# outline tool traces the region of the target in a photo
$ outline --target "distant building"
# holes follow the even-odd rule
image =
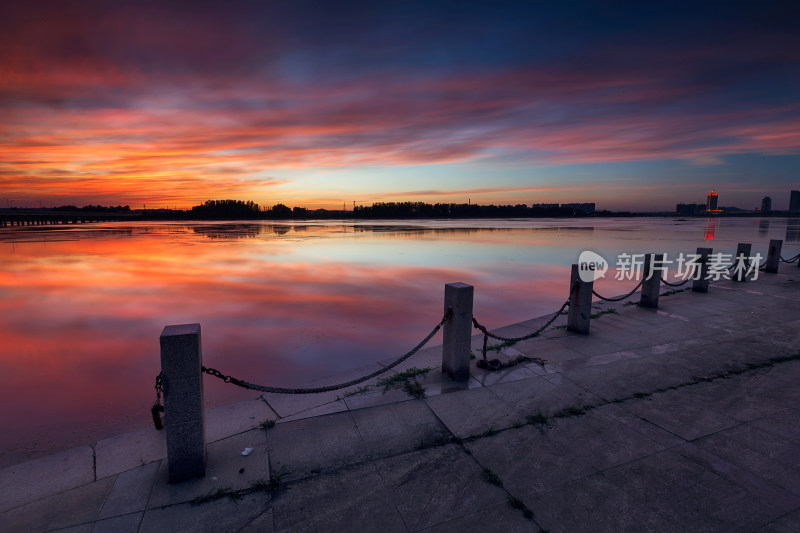
[[[567,203],[565,204],[561,204],[560,208],[571,209],[573,212],[573,214],[577,214],[581,213],[586,214],[595,214],[595,203]]]
[[[796,190],[791,190],[790,196],[789,211],[800,211],[800,191]]]
[[[719,212],[718,205],[718,200],[719,198],[717,193],[712,190],[707,197],[706,212],[710,213]]]
[[[760,208],[761,213],[767,213],[771,212],[772,208],[772,201],[770,197],[769,196],[765,196],[762,200],[761,205],[761,210]]]
[[[535,204],[532,204],[531,208],[536,209],[548,209],[559,208],[561,204],[555,203],[539,203]]]
[[[676,205],[676,214],[680,216],[692,216],[696,215],[703,214],[706,208],[706,204],[696,204],[692,203],[688,204],[680,203]]]

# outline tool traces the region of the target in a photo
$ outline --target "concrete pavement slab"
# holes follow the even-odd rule
[[[214,442],[221,439],[256,428],[260,423],[266,419],[274,420],[278,418],[276,413],[260,398],[255,398],[251,400],[207,410],[206,415],[206,436],[207,442]]]
[[[780,516],[780,512],[772,505],[734,483],[671,450],[667,450],[606,471],[602,474],[617,490],[627,492],[632,503],[649,507],[665,519],[678,524],[687,531],[748,531]]]
[[[400,513],[409,531],[417,531],[470,514],[482,509],[492,514],[498,507],[506,505],[507,495],[501,488],[486,481],[483,470],[460,445],[450,444],[396,456],[378,461],[375,466],[389,491],[389,496]]]
[[[108,518],[144,510],[157,475],[160,462],[154,462],[122,473],[117,476],[99,515],[99,519]]]
[[[344,466],[365,461],[369,458],[369,453],[350,411],[279,424],[267,432],[268,445],[272,472],[277,472],[283,469],[287,472],[286,479],[293,480],[324,472],[335,470]]]
[[[103,504],[114,482],[114,477],[109,477],[99,481],[88,484],[39,500],[3,513],[0,517],[0,523],[5,531],[11,531],[40,532],[90,523],[96,520]]]
[[[168,460],[162,461],[147,505],[147,509],[187,502],[197,497],[205,495],[217,489],[229,489],[236,490],[248,487],[253,482],[268,480],[270,473],[265,430],[257,429],[227,438],[208,445],[208,460],[206,473],[203,478],[197,478],[175,484],[168,484]],[[253,447],[252,453],[244,457],[241,453],[246,447]]]
[[[690,381],[693,376],[698,374],[694,368],[687,368],[685,364],[677,366],[672,361],[653,358],[641,358],[617,361],[613,363],[597,366],[563,370],[561,374],[563,378],[575,384],[608,401],[628,398],[638,393],[648,393],[660,388],[680,385]]]
[[[403,390],[397,389],[391,389],[385,392],[382,388],[378,387],[369,392],[354,394],[346,397],[343,399],[349,409],[354,410],[393,403],[406,401],[412,398],[408,393]]]
[[[271,506],[269,509],[254,519],[239,531],[238,533],[274,533],[273,514]]]
[[[273,517],[275,531],[282,532],[379,531],[383,533],[406,532],[406,528],[389,492],[372,463],[340,470],[334,474],[316,476],[290,484],[272,501]]]
[[[800,496],[800,460],[797,456],[795,442],[762,430],[751,424],[743,424],[694,441],[697,446],[747,470],[795,494]]]
[[[0,470],[0,512],[4,511],[89,483],[95,480],[93,448],[86,446],[81,446]],[[26,483],[19,483],[23,478]]]
[[[745,388],[736,387],[737,384],[741,384],[742,379],[737,378],[702,383],[676,391],[676,395],[685,397],[686,399],[725,415],[735,420],[744,422],[771,415],[785,408],[776,402],[754,395]]]
[[[800,530],[800,510],[798,510],[787,514],[771,522],[756,530],[759,533],[795,533]]]
[[[583,407],[595,405],[602,403],[602,399],[582,388],[568,381],[563,381],[557,386],[541,376],[528,379],[489,386],[491,391],[507,403],[517,408],[525,417],[535,415],[539,413],[550,416],[563,409],[570,407]]]
[[[664,533],[685,531],[682,527],[661,516],[625,491],[620,490],[605,479],[602,474],[595,474],[569,483],[558,488],[534,495],[528,503],[533,512],[537,522],[545,529],[554,533],[559,532],[572,533],[631,532],[654,531]]]
[[[536,532],[540,530],[534,521],[525,518],[521,512],[504,503],[494,506],[490,511],[484,510],[433,526],[424,530],[425,533],[498,533],[521,532]]]
[[[524,501],[529,501],[535,494],[587,476],[597,472],[592,466],[592,460],[584,454],[576,454],[573,448],[573,443],[568,443],[546,428],[530,426],[525,426],[518,429],[511,429],[490,437],[482,438],[465,445],[482,465],[497,474],[509,492]]]
[[[92,533],[94,527],[94,523],[88,523],[86,524],[53,530],[53,533]]]
[[[510,427],[519,422],[524,422],[526,416],[521,411],[505,402],[486,388],[480,388],[474,390],[460,391],[424,399],[438,417],[456,437],[463,438],[482,434],[488,431],[494,431]]]
[[[413,450],[436,443],[449,441],[450,434],[424,401],[420,400],[411,400],[403,402],[352,411],[353,418],[371,458],[379,458]]]
[[[779,514],[789,512],[800,507],[800,496],[791,492],[747,469],[739,466],[713,453],[694,443],[685,443],[671,449],[676,453],[698,464],[704,468],[741,487],[774,506]]]
[[[601,406],[596,409],[599,412],[610,417],[634,431],[657,443],[667,448],[681,444],[685,442],[685,440],[676,435],[661,428],[624,409],[624,404],[609,403]]]
[[[166,457],[166,430],[159,431],[152,427],[148,427],[139,430],[108,438],[98,442],[95,447],[97,479],[102,478],[139,467]]]
[[[593,410],[579,417],[552,420],[550,427],[546,431],[552,433],[552,438],[557,439],[571,446],[574,456],[582,455],[587,457],[593,468],[599,471],[663,450],[664,446],[604,414]]]
[[[148,509],[144,514],[139,531],[141,533],[177,533],[214,532],[225,533],[238,530],[242,528],[266,511],[269,497],[262,493],[254,493],[235,500],[225,498],[199,505],[194,505],[186,503]]]
[[[525,499],[537,493],[602,470],[663,450],[664,446],[654,441],[601,413],[593,411],[585,415],[573,418],[556,419],[547,426],[527,426],[518,430],[510,430],[489,438],[467,444],[481,463],[498,473],[512,494]]]
[[[532,378],[538,375],[525,365],[519,364],[513,366],[494,371],[477,368],[472,369],[472,374],[475,380],[485,387],[496,384],[510,382]],[[487,359],[497,358],[504,362],[510,359],[504,354],[499,357],[496,353],[493,355],[487,355]],[[506,352],[511,351],[507,348]],[[512,357],[517,357],[513,354]],[[520,355],[523,354],[516,352]]]
[[[281,419],[277,420],[278,423],[282,423],[311,418],[346,411],[348,410],[348,406],[344,401],[340,399],[297,413]]]
[[[514,345],[515,348],[525,355],[531,357],[538,357],[550,362],[559,362],[571,359],[586,357],[585,355],[569,348],[564,344],[563,339],[553,339],[535,338],[520,342]]]
[[[111,518],[102,519],[95,522],[93,528],[91,529],[92,533],[138,533],[141,522],[145,511],[138,512],[125,515],[115,516]]]
[[[432,369],[426,376],[421,376],[416,380],[423,386],[426,397],[430,397],[470,389],[480,388],[481,384],[471,375],[467,381],[463,382],[459,382],[455,381],[441,371],[441,368]],[[475,362],[471,362],[470,374],[473,374],[475,369]]]
[[[622,407],[643,419],[681,437],[686,440],[693,440],[739,424],[736,420],[696,402],[693,398],[689,397],[681,390],[676,390],[657,394],[649,398],[627,401]]]
[[[771,415],[751,422],[752,426],[767,432],[772,433],[795,443],[800,442],[800,410],[796,409],[786,409]]]

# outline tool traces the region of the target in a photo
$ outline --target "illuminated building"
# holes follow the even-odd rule
[[[718,194],[712,190],[710,194],[709,193],[707,197],[706,212],[709,213],[719,213],[718,204]]]

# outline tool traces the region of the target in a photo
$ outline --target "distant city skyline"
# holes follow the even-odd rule
[[[786,208],[774,208],[771,196],[765,196],[760,199],[760,204],[753,207],[732,205],[721,203],[719,194],[713,189],[706,197],[705,202],[678,202],[675,209],[668,208],[656,210],[634,210],[625,209],[611,210],[601,206],[597,207],[595,202],[535,202],[531,203],[521,202],[511,202],[493,204],[489,203],[473,203],[470,198],[465,202],[449,202],[439,201],[422,203],[490,205],[523,205],[533,208],[566,207],[579,208],[588,213],[593,213],[597,211],[628,211],[645,213],[650,212],[671,212],[676,210],[685,214],[698,214],[702,212],[711,212],[733,207],[742,211],[759,211],[763,212],[784,211],[800,211],[800,191],[796,190],[787,191],[787,201]],[[7,208],[26,208],[31,209],[61,207],[68,205],[79,207],[96,204],[58,204],[39,201],[33,202],[17,202],[8,198],[0,198],[5,204],[0,203],[0,209]],[[186,207],[179,207],[175,205],[163,205],[151,206],[150,209],[162,209],[185,210],[200,204]],[[343,202],[341,211],[353,211],[357,205],[363,207],[382,202],[373,202],[369,204],[357,204],[353,202],[352,207]],[[304,206],[288,204],[292,207],[308,209],[325,209],[334,211],[339,210],[337,206],[306,208]],[[388,202],[413,202],[412,200],[396,199]],[[107,207],[120,206],[123,204],[111,202]],[[261,208],[268,208],[275,204],[262,204]],[[139,209],[136,205],[124,204],[132,209]],[[223,198],[212,198],[206,200],[223,200]],[[142,205],[141,209],[146,209],[147,205]],[[276,204],[286,204],[284,201]]]
[[[155,3],[78,1],[72,2],[2,3],[0,16],[0,206],[90,204],[188,208],[213,198],[328,209],[393,201],[496,204],[595,203],[598,210],[669,211],[680,202],[701,202],[712,188],[720,194],[720,205],[754,210],[769,195],[773,210],[789,209],[789,191],[800,188],[800,33],[796,29],[800,6],[790,2],[737,3],[713,2],[660,5],[649,3],[493,3],[401,2]]]

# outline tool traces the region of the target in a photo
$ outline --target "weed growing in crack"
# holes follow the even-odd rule
[[[375,387],[371,385],[366,385],[358,388],[352,391],[345,392],[342,396],[345,398],[350,397],[361,394],[365,394],[371,392]]]
[[[502,481],[496,473],[489,469],[484,469],[482,473],[484,480],[499,487],[503,487]]]
[[[198,496],[191,500],[192,505],[198,505],[209,502],[217,500],[227,496],[232,492],[230,488],[218,488],[208,492],[204,495]]]
[[[547,417],[540,411],[533,415],[529,415],[527,418],[527,423],[535,425],[543,425],[547,423]]]
[[[411,396],[417,398],[424,397],[424,388],[417,380],[417,378],[426,376],[434,367],[429,367],[421,369],[413,367],[401,372],[378,380],[376,387],[382,387],[384,393],[392,389],[401,389]]]
[[[531,509],[526,506],[523,501],[513,496],[509,495],[508,500],[509,505],[513,508],[521,510],[523,512],[523,516],[528,519],[532,519],[534,515]]]

